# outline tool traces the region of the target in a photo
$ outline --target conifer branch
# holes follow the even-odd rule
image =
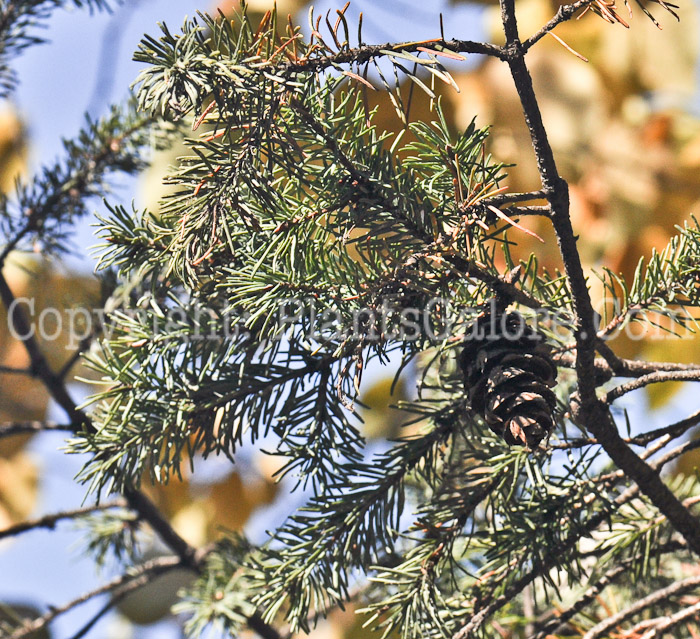
[[[92,506],[45,515],[36,519],[22,522],[0,531],[0,540],[6,538],[16,536],[30,530],[41,528],[53,529],[59,521],[67,519],[75,519],[90,513],[116,508],[124,508],[127,504],[126,500],[122,499],[116,499],[103,504],[97,504]]]
[[[648,374],[616,387],[608,391],[604,401],[609,404],[615,401],[624,395],[628,393],[651,384],[667,382],[694,381],[700,381],[700,369],[695,370],[667,371],[658,371]]]
[[[45,40],[30,32],[41,26],[50,16],[53,9],[68,4],[70,0],[6,0],[0,7],[0,97],[6,98],[16,84],[16,78],[14,73],[9,67],[10,58],[15,57],[25,49],[33,45],[40,44]],[[92,10],[109,10],[109,4],[104,0],[71,0],[70,4],[79,7],[86,5]]]
[[[568,186],[559,174],[546,131],[525,59],[525,53],[519,38],[514,0],[501,0],[501,12],[506,41],[507,62],[523,109],[543,187],[552,207],[552,221],[557,237],[571,291],[576,319],[576,367],[579,400],[575,410],[576,416],[593,434],[616,464],[629,475],[683,536],[692,550],[700,555],[700,522],[688,512],[653,470],[630,449],[620,436],[607,408],[598,398],[595,391],[595,354],[597,339],[594,321],[595,315],[570,219]]]
[[[106,180],[111,172],[134,173],[145,167],[141,152],[146,140],[146,134],[154,121],[150,118],[132,113],[123,113],[115,107],[110,115],[96,122],[89,120],[75,141],[64,141],[65,158],[43,169],[28,186],[18,186],[15,202],[3,202],[5,218],[2,222],[6,242],[0,252],[0,269],[10,254],[32,236],[45,241],[44,250],[63,250],[57,242],[65,232],[64,228],[89,213],[87,198],[107,195]]]
[[[128,573],[119,576],[97,588],[78,597],[60,606],[53,607],[42,616],[27,622],[11,634],[7,639],[25,639],[45,627],[55,619],[82,604],[98,596],[113,593],[118,597],[122,597],[129,593],[134,591],[150,582],[153,578],[182,566],[181,558],[174,556],[168,556],[147,561],[133,569]]]
[[[136,214],[115,206],[102,222],[107,248],[99,267],[115,268],[130,295],[120,295],[112,332],[91,364],[107,382],[89,419],[72,403],[64,382],[77,354],[55,374],[33,339],[26,339],[31,374],[40,378],[74,423],[71,451],[92,454],[78,478],[97,491],[116,486],[131,507],[175,553],[178,564],[202,575],[180,608],[193,613],[189,632],[219,622],[229,631],[245,624],[266,639],[281,639],[270,623],[284,613],[293,631],[314,623],[323,612],[348,600],[364,574],[372,580],[370,606],[376,621],[408,638],[471,637],[500,609],[542,586],[546,596],[554,570],[570,581],[598,578],[559,619],[544,621],[536,631],[556,629],[585,609],[627,568],[646,571],[649,557],[689,549],[700,553],[700,525],[689,512],[696,485],[691,479],[660,481],[659,470],[700,441],[670,444],[696,424],[700,413],[664,427],[623,439],[597,389],[614,378],[633,378],[608,392],[607,402],[655,381],[698,379],[698,366],[624,360],[602,339],[570,219],[568,184],[560,177],[525,60],[528,49],[579,10],[616,11],[601,0],[581,0],[565,6],[533,38],[520,42],[513,0],[501,0],[506,46],[443,39],[383,45],[351,47],[343,9],[327,43],[315,23],[308,43],[294,23],[282,24],[272,10],[255,26],[243,14],[239,24],[202,16],[174,36],[163,26],[161,39],[146,37],[135,57],[148,64],[138,80],[141,107],[176,119],[193,112],[194,126],[214,127],[186,142],[190,152],[169,180],[176,187],[156,215]],[[177,472],[184,454],[222,454],[233,460],[244,437],[254,440],[269,431],[299,484],[312,483],[315,497],[279,528],[269,545],[195,548],[182,539],[154,504],[135,488],[146,471],[158,482]],[[425,76],[455,85],[438,58],[465,59],[462,53],[490,55],[508,64],[529,129],[542,188],[528,193],[505,193],[503,167],[485,154],[486,131],[472,124],[455,137],[438,103],[435,122],[410,122],[399,86],[403,76],[435,99]],[[402,366],[425,354],[420,398],[404,405],[430,428],[371,459],[364,455],[362,433],[348,418],[366,365],[401,349]],[[464,382],[486,350],[469,350],[465,344],[485,301],[494,296],[503,311],[509,304],[555,313],[564,337],[545,320],[538,333],[503,371]],[[662,307],[675,296],[685,305],[696,301],[700,228],[686,228],[624,298],[626,311],[613,319],[618,327],[641,302]],[[471,388],[492,381],[489,407],[539,401],[541,420],[571,421],[587,435],[558,444],[512,449],[480,410]],[[370,320],[329,336],[307,331],[321,312],[338,311],[337,326],[398,300],[393,317],[448,297],[435,316],[458,317],[451,333],[439,337],[395,338],[389,323],[374,340]],[[550,275],[533,254],[518,267],[511,234],[532,233],[517,217],[541,216],[554,226],[565,271]],[[408,144],[379,130],[359,92],[371,82],[358,74],[374,65],[412,139]],[[11,219],[3,259],[33,238],[59,251],[63,218],[57,209],[42,216],[48,227],[32,220],[34,204]],[[512,393],[513,376],[529,374],[538,369],[531,392]],[[580,562],[593,557],[619,562],[601,577]],[[213,313],[210,335],[201,341],[201,302]],[[83,637],[123,591],[116,589],[111,600],[76,634]],[[20,307],[11,318],[18,332],[27,334],[28,319]],[[614,463],[613,470],[594,465],[600,446]],[[0,274],[0,297],[7,308],[15,298]],[[99,174],[93,173],[76,195],[82,203]],[[396,82],[385,80],[379,58],[391,63]],[[298,304],[300,311],[274,325],[278,313]],[[504,341],[493,349],[504,363],[511,347]],[[34,432],[34,425],[15,424],[4,432]],[[52,198],[51,190],[38,188],[32,203]],[[576,372],[558,371],[547,353],[557,343],[556,364]],[[672,543],[650,547],[655,536],[667,535]],[[183,310],[183,321],[170,322],[170,309]],[[617,300],[614,277],[606,290]],[[100,551],[113,539],[102,535]],[[412,510],[416,524],[404,526]]]
[[[26,422],[16,422],[0,424],[0,438],[21,434],[35,433],[45,431],[60,431],[75,432],[76,426],[69,424],[61,424],[52,422],[36,421],[28,421]]]
[[[94,427],[87,416],[78,408],[68,393],[63,380],[53,372],[30,328],[29,322],[23,308],[15,307],[10,319],[17,334],[25,336],[23,344],[30,358],[32,369],[42,381],[51,395],[72,421],[77,433],[83,430],[94,432]],[[174,564],[161,567],[167,570],[177,565],[182,565],[197,571],[201,570],[201,565],[204,558],[204,551],[199,552],[180,537],[151,501],[142,492],[131,489],[124,493],[127,502],[153,529],[177,555],[177,560]],[[48,623],[56,616],[92,597],[112,590],[120,586],[125,578],[122,577],[108,584],[101,590],[91,593],[60,608],[55,609],[37,621],[40,625],[33,625],[21,633],[12,635],[9,639],[20,639]],[[4,276],[0,270],[0,299],[7,310],[12,308],[15,298]],[[264,639],[276,639],[277,631],[254,615],[248,620],[266,634]],[[145,573],[140,577],[138,583],[145,583],[162,568],[155,564],[153,571]]]
[[[653,606],[666,602],[672,597],[681,595],[700,587],[700,576],[693,576],[673,583],[650,594],[636,601],[628,607],[598,623],[584,635],[582,639],[598,639],[609,634],[609,631],[615,628],[630,618]],[[671,628],[663,623],[654,628],[657,632]],[[675,623],[680,623],[681,619]]]

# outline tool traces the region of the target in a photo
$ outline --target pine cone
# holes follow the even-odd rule
[[[486,312],[475,321],[467,338],[460,360],[470,403],[473,410],[483,416],[489,427],[510,445],[526,445],[532,449],[536,448],[542,439],[554,429],[553,413],[556,405],[556,399],[551,387],[555,386],[557,371],[543,337],[527,324],[520,313],[496,313]]]

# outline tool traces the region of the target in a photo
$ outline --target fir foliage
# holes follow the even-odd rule
[[[288,475],[312,497],[260,547],[234,553],[215,550],[183,609],[193,614],[190,630],[198,635],[210,622],[233,632],[257,609],[271,625],[286,617],[292,631],[309,631],[317,616],[361,594],[369,624],[409,639],[458,636],[489,610],[521,615],[519,596],[530,583],[540,599],[557,596],[566,583],[592,582],[606,567],[622,560],[638,574],[648,574],[674,534],[646,496],[636,493],[624,475],[607,472],[597,462],[598,442],[568,447],[566,431],[583,427],[554,407],[554,393],[547,390],[548,424],[526,449],[511,449],[474,411],[457,360],[476,317],[494,295],[502,306],[515,302],[537,327],[533,341],[564,345],[575,337],[577,311],[567,277],[540,269],[533,254],[518,265],[516,237],[526,232],[501,187],[507,170],[484,151],[488,133],[472,124],[459,134],[451,131],[435,98],[432,122],[411,122],[397,86],[404,75],[434,99],[434,81],[452,82],[437,58],[447,43],[352,49],[343,15],[324,37],[312,17],[312,40],[272,12],[259,25],[200,16],[175,34],[163,25],[161,38],[145,37],[135,59],[147,64],[135,86],[141,110],[206,131],[186,138],[188,153],[167,180],[174,188],[156,214],[115,208],[103,219],[101,268],[116,268],[132,292],[114,315],[115,331],[92,357],[107,387],[93,398],[96,431],[74,439],[72,449],[92,455],[80,478],[99,492],[128,490],[144,479],[166,483],[184,460],[220,453],[234,460],[242,442],[264,439],[266,450],[287,458],[279,477]],[[424,425],[422,431],[369,456],[353,416],[364,368],[400,351],[404,367],[415,360],[422,374],[419,399],[403,407]],[[623,290],[621,316],[636,307],[697,301],[696,231],[689,226],[663,255],[655,255],[630,286],[608,273],[611,291]],[[383,84],[407,130],[399,136],[378,130],[363,95],[372,82]],[[436,298],[431,322],[444,329],[438,338],[406,339],[401,311],[425,307]],[[557,389],[561,407],[570,405],[573,388],[564,375]],[[560,432],[536,446],[556,420]],[[381,327],[370,315],[390,307]],[[317,333],[318,317],[333,320]],[[544,312],[559,322],[537,322]],[[695,490],[694,481],[675,491]]]
[[[0,4],[0,97],[5,98],[9,95],[17,81],[16,75],[10,65],[11,61],[26,48],[34,45],[41,44],[45,40],[36,33],[45,23],[55,9],[72,6],[78,8],[87,7],[91,12],[97,10],[110,10],[110,4],[105,0],[3,0]]]
[[[639,579],[618,588],[632,603],[623,616],[670,614],[666,590],[683,571],[689,551],[698,552],[696,476],[662,483],[659,473],[699,440],[678,441],[700,418],[622,439],[613,402],[631,389],[667,379],[700,379],[697,368],[622,360],[604,340],[626,321],[652,321],[643,310],[690,328],[699,299],[700,228],[688,223],[664,251],[641,261],[633,282],[605,270],[606,317],[595,316],[568,215],[568,189],[556,169],[525,63],[525,50],[578,10],[591,8],[610,22],[622,22],[612,2],[585,1],[563,7],[542,31],[523,44],[517,36],[513,0],[502,0],[506,47],[451,39],[368,46],[340,10],[335,25],[309,12],[310,36],[272,10],[254,25],[245,10],[234,20],[203,15],[143,40],[134,58],[145,65],[135,84],[135,103],[86,128],[65,146],[65,156],[2,202],[3,261],[15,250],[39,249],[57,257],[66,251],[71,223],[86,214],[94,196],[105,196],[112,172],[132,174],[144,167],[144,149],[155,137],[162,146],[183,136],[186,150],[166,179],[172,188],[156,210],[140,211],[109,203],[99,217],[100,267],[115,280],[103,333],[87,357],[100,386],[81,412],[63,396],[53,374],[44,380],[74,421],[68,451],[88,456],[77,478],[99,497],[121,492],[129,507],[88,517],[87,547],[101,564],[110,551],[127,563],[137,562],[134,534],[144,519],[176,555],[127,573],[113,588],[182,565],[200,574],[176,609],[189,615],[187,630],[194,637],[211,630],[236,634],[248,627],[266,638],[283,636],[274,628],[307,633],[321,617],[353,600],[371,628],[402,639],[489,637],[488,621],[496,618],[516,636],[606,636],[595,605],[597,595],[627,572]],[[243,447],[253,445],[285,459],[277,477],[308,500],[258,545],[232,534],[203,549],[190,548],[139,491],[141,485],[167,483],[209,456],[224,456],[234,465]],[[456,85],[441,59],[491,54],[508,64],[522,101],[542,181],[542,191],[512,195],[504,186],[508,168],[488,155],[488,129],[451,130],[435,87]],[[356,411],[364,370],[395,358],[416,381],[416,396],[402,404],[411,433],[368,447]],[[537,430],[514,446],[485,411],[479,377],[490,376],[488,357],[528,374],[523,388],[506,376],[492,383],[502,397],[535,398]],[[563,270],[550,272],[517,244],[525,235],[539,239],[523,220],[532,214],[544,218],[558,238]],[[491,305],[529,323],[513,361],[500,333],[468,345]],[[26,3],[3,33],[7,57],[34,42],[28,30],[60,2]],[[399,135],[382,130],[365,94],[371,89],[387,91],[403,127]],[[431,121],[414,121],[399,85],[406,79],[431,99]],[[533,605],[559,605],[562,615],[532,616]],[[599,395],[615,376],[636,378]],[[642,580],[659,593],[643,599]],[[685,581],[670,591],[673,596],[695,585]]]

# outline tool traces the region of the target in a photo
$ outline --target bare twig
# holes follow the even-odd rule
[[[107,503],[90,506],[78,509],[49,514],[33,520],[25,521],[0,531],[0,540],[6,538],[18,535],[27,531],[40,528],[54,528],[57,522],[67,519],[74,519],[93,512],[126,507],[127,503],[125,499],[116,499]]]
[[[0,424],[0,438],[21,434],[34,433],[45,431],[64,431],[75,432],[75,427],[70,424],[60,424],[51,422],[37,421],[26,421],[24,422],[13,422],[5,424]]]
[[[691,428],[700,424],[700,411],[699,411],[673,424],[638,435],[629,439],[629,443],[636,445],[644,445],[660,437],[667,436],[671,439],[681,436]]]
[[[88,350],[95,339],[97,335],[96,331],[93,329],[86,337],[81,340],[77,348],[71,355],[58,372],[57,375],[60,379],[65,379],[73,367],[81,358],[84,352]]]
[[[23,639],[42,629],[56,618],[95,597],[113,592],[127,594],[143,586],[156,576],[182,566],[181,558],[174,556],[167,556],[148,561],[126,574],[117,577],[96,589],[80,596],[58,607],[51,607],[47,613],[33,620],[29,621],[12,633],[7,639]]]
[[[481,204],[487,206],[489,205],[498,206],[535,200],[542,200],[546,199],[546,193],[542,190],[523,193],[506,193],[487,198],[481,201]]]
[[[604,401],[609,404],[626,394],[633,391],[651,384],[672,381],[700,381],[700,369],[695,370],[677,371],[657,371],[643,376],[614,388],[608,392]]]
[[[503,209],[507,211],[511,217],[518,216],[535,216],[548,217],[551,213],[551,209],[549,205],[534,205],[530,206],[510,207]]]
[[[30,358],[32,370],[43,382],[52,397],[67,414],[77,428],[86,423],[86,417],[76,406],[66,389],[61,379],[53,372],[33,334],[32,328],[23,309],[15,304],[15,297],[10,288],[4,275],[0,271],[0,299],[8,312],[8,322],[12,323],[15,334],[25,336],[22,342]]]
[[[594,0],[577,0],[579,1],[566,5],[561,5],[553,18],[536,33],[526,40],[523,44],[523,50],[526,52],[543,37],[550,32],[560,24],[572,18],[579,10],[583,9],[594,2]]]
[[[611,365],[611,357],[598,358],[594,359],[594,367],[597,374],[597,380],[600,385],[615,377],[623,377],[636,378],[662,371],[670,372],[681,371],[700,373],[700,367],[696,364],[687,364],[672,362],[662,362],[624,359],[616,356]],[[576,368],[576,357],[560,351],[553,356],[558,366]],[[575,349],[575,345],[571,347]]]
[[[602,636],[606,636],[608,632],[631,617],[636,615],[650,607],[666,601],[672,597],[679,595],[692,590],[700,586],[700,576],[694,576],[683,580],[676,582],[665,588],[660,589],[636,601],[631,605],[625,609],[605,619],[601,622],[597,624],[584,635],[583,639],[596,639]]]

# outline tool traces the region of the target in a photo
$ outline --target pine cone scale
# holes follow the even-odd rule
[[[556,405],[556,397],[552,389],[556,382],[557,371],[543,337],[525,323],[524,318],[517,313],[512,312],[494,317],[486,313],[476,320],[466,341],[460,359],[469,401],[473,410],[483,416],[487,425],[510,445],[524,445],[534,449],[554,428],[554,412]]]

